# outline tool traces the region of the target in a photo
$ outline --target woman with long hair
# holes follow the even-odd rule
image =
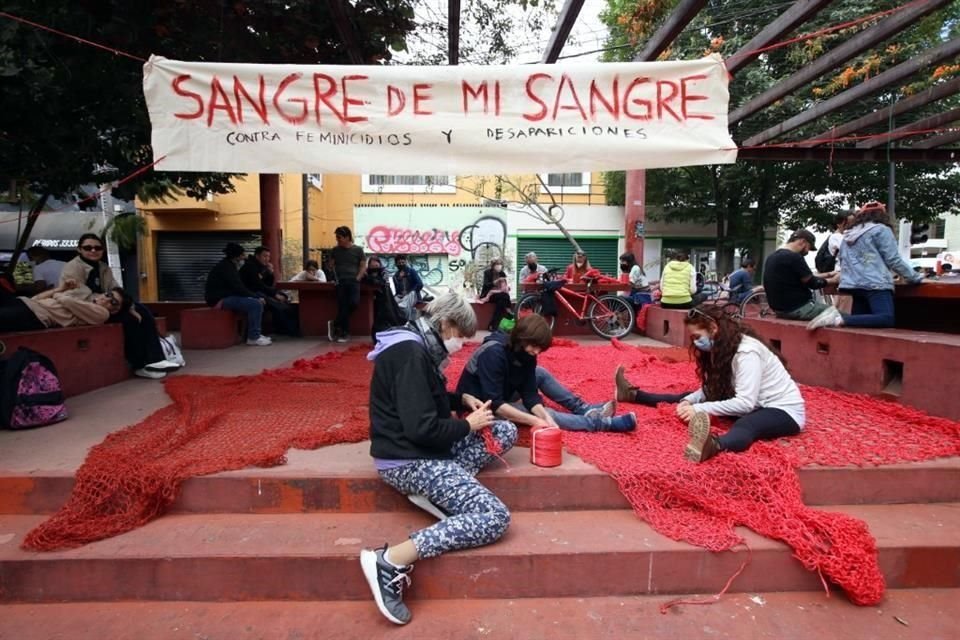
[[[580,284],[584,275],[592,268],[589,261],[588,257],[585,252],[578,250],[572,255],[572,261],[565,270],[564,279],[573,284]]]
[[[919,284],[923,279],[922,275],[916,273],[911,265],[900,256],[897,242],[893,234],[891,221],[884,205],[878,202],[869,202],[858,211],[851,224],[844,230],[838,256],[841,265],[839,288],[841,292],[852,296],[852,313],[846,314],[831,306],[809,322],[807,329],[814,330],[822,327],[841,326],[880,328],[895,326],[894,305],[894,284],[891,270],[897,273],[909,284]]]
[[[616,381],[618,400],[654,406],[661,402],[678,403],[676,414],[688,424],[691,439],[685,450],[686,458],[700,463],[722,452],[743,452],[756,441],[795,435],[802,430],[805,422],[805,404],[798,387],[788,373],[782,356],[751,329],[715,305],[692,308],[684,321],[690,332],[692,356],[702,388],[687,394],[650,394],[631,386],[625,377],[622,365],[616,370]],[[710,416],[726,416],[738,418],[728,432],[718,437],[710,433]]]

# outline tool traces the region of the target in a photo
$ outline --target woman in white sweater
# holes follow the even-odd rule
[[[786,370],[782,357],[750,329],[717,307],[706,306],[691,309],[685,320],[691,335],[692,351],[701,385],[700,389],[688,394],[670,395],[648,394],[628,385],[620,367],[617,372],[618,399],[631,400],[645,404],[660,402],[679,402],[676,413],[688,423],[691,440],[684,453],[692,461],[702,462],[721,452],[743,452],[757,440],[790,436],[801,432],[805,423],[805,405],[799,389]],[[728,432],[720,436],[710,435],[710,416],[728,416],[738,418]]]

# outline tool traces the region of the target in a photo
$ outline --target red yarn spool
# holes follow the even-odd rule
[[[541,427],[533,430],[531,435],[530,459],[532,464],[543,467],[555,467],[561,465],[563,448],[561,429],[554,427]]]

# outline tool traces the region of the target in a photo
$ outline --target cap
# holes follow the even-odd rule
[[[787,242],[792,242],[796,240],[805,240],[810,246],[812,251],[817,251],[816,243],[816,239],[812,232],[806,229],[802,229],[792,233]]]

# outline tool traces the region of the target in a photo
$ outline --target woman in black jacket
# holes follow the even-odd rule
[[[381,478],[417,505],[440,519],[436,524],[415,532],[399,544],[361,552],[361,566],[380,612],[394,624],[407,624],[411,615],[403,601],[403,590],[409,584],[412,565],[417,559],[434,557],[446,552],[489,544],[502,537],[511,519],[505,504],[473,477],[495,457],[486,448],[480,431],[488,427],[501,453],[511,448],[517,439],[517,429],[511,422],[495,421],[488,405],[467,394],[458,396],[448,393],[442,371],[450,354],[459,350],[463,339],[476,333],[476,317],[470,304],[453,292],[433,300],[411,325],[377,334],[377,346],[367,357],[375,363],[369,394],[371,454]],[[451,416],[451,410],[470,411],[464,420]]]
[[[494,312],[488,330],[492,332],[498,329],[501,321],[507,313],[511,305],[508,279],[503,267],[503,260],[499,258],[494,258],[487,269],[483,273],[483,281],[478,302],[495,304]]]

